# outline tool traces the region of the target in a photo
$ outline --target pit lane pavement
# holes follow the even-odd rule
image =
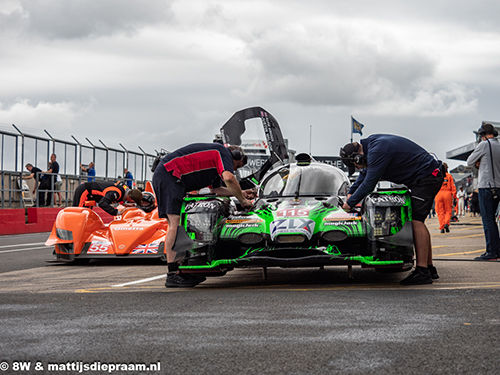
[[[269,268],[265,281],[261,269],[241,269],[232,271],[222,277],[212,277],[190,291],[214,289],[251,288],[290,290],[343,289],[389,289],[410,288],[457,289],[500,288],[500,280],[498,273],[500,262],[472,262],[473,258],[485,251],[485,241],[480,217],[467,217],[452,225],[450,233],[439,233],[437,218],[428,219],[427,223],[432,236],[435,263],[441,278],[430,285],[403,287],[398,283],[407,273],[387,274],[380,274],[372,270],[353,266],[353,279],[348,278],[347,267],[326,267],[322,270],[315,268],[287,269]],[[45,292],[93,293],[98,292],[162,291],[169,292],[184,291],[188,289],[165,289],[164,284],[166,269],[164,263],[158,261],[125,259],[109,260],[93,260],[87,265],[52,264],[44,261],[52,259],[52,249],[43,245],[48,233],[26,235],[4,236],[0,237],[0,293]]]

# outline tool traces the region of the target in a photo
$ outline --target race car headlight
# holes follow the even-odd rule
[[[187,216],[187,231],[195,234],[195,240],[198,241],[208,243],[212,243],[216,241],[216,237],[214,235],[214,230],[216,223],[216,217],[209,213],[195,213]]]
[[[73,236],[71,231],[66,230],[57,228],[56,230],[56,234],[59,239],[64,240],[73,240]]]
[[[388,207],[377,207],[374,213],[371,222],[372,229],[374,237],[391,235],[392,228],[395,228],[401,225],[400,222],[399,206],[397,209]]]
[[[238,241],[242,243],[247,245],[256,244],[262,241],[263,240],[263,236],[261,234],[257,233],[244,233],[238,237]]]

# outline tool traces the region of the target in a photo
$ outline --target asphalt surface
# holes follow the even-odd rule
[[[0,237],[0,373],[48,374],[59,373],[126,374],[490,374],[500,373],[500,298],[500,262],[475,262],[471,259],[485,251],[485,244],[480,218],[468,218],[452,225],[450,233],[440,234],[435,218],[428,221],[434,248],[434,256],[440,279],[430,285],[404,287],[398,283],[406,274],[380,274],[370,269],[353,268],[353,279],[349,279],[346,267],[287,269],[268,269],[267,279],[263,279],[261,269],[236,270],[222,277],[212,278],[192,289],[166,289],[164,285],[166,268],[160,261],[93,261],[87,265],[61,265],[44,262],[51,257],[52,249],[42,247],[49,233]],[[103,364],[131,364],[160,365],[146,371],[103,368]],[[20,366],[29,366],[29,370],[20,371]],[[88,371],[78,371],[88,365]]]

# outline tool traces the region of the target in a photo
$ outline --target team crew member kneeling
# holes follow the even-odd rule
[[[77,187],[73,200],[73,207],[84,207],[86,201],[96,201],[99,207],[109,214],[115,216],[122,214],[127,208],[127,207],[121,211],[110,205],[114,203],[136,203],[139,207],[142,203],[143,196],[141,191],[137,189],[128,189],[126,185],[122,182],[95,181],[93,182],[87,182],[82,184]]]
[[[349,191],[347,202],[343,206],[343,210],[349,210],[362,200],[368,193],[372,192],[380,179],[406,185],[411,190],[412,218],[412,224],[417,264],[416,269],[400,283],[404,285],[429,284],[439,277],[435,268],[432,263],[432,250],[430,234],[424,222],[431,209],[434,198],[440,189],[444,179],[441,169],[442,163],[429,154],[425,149],[408,139],[396,135],[376,134],[358,142],[350,143],[339,151],[343,161],[349,168],[350,175],[357,169],[363,169]]]
[[[197,143],[185,146],[163,157],[155,170],[152,181],[157,201],[158,213],[160,218],[167,218],[169,225],[165,243],[165,249],[168,265],[168,272],[165,287],[192,287],[202,282],[205,278],[198,278],[188,274],[179,273],[179,264],[174,261],[176,255],[172,248],[175,242],[178,227],[180,223],[180,215],[183,199],[187,192],[198,190],[209,186],[218,196],[235,196],[244,208],[252,208],[252,203],[246,199],[233,172],[246,164],[246,157],[242,149],[237,146],[231,146],[227,148],[218,143]],[[223,181],[227,187],[221,186]]]

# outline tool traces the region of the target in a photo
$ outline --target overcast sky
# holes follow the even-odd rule
[[[339,148],[350,140],[350,115],[365,125],[363,137],[376,133],[395,133],[412,139],[444,161],[446,152],[474,141],[474,133],[484,120],[500,121],[498,98],[500,94],[500,2],[484,0],[421,1],[255,0],[177,0],[0,0],[0,125],[6,129],[14,123],[26,133],[47,130],[56,138],[71,134],[83,140],[86,136],[97,144],[99,139],[113,148],[119,142],[136,151],[138,145],[148,152],[161,149],[173,150],[191,142],[210,142],[223,124],[234,112],[247,107],[262,106],[277,119],[292,149],[317,155],[338,155]],[[460,163],[446,160],[453,167]]]

